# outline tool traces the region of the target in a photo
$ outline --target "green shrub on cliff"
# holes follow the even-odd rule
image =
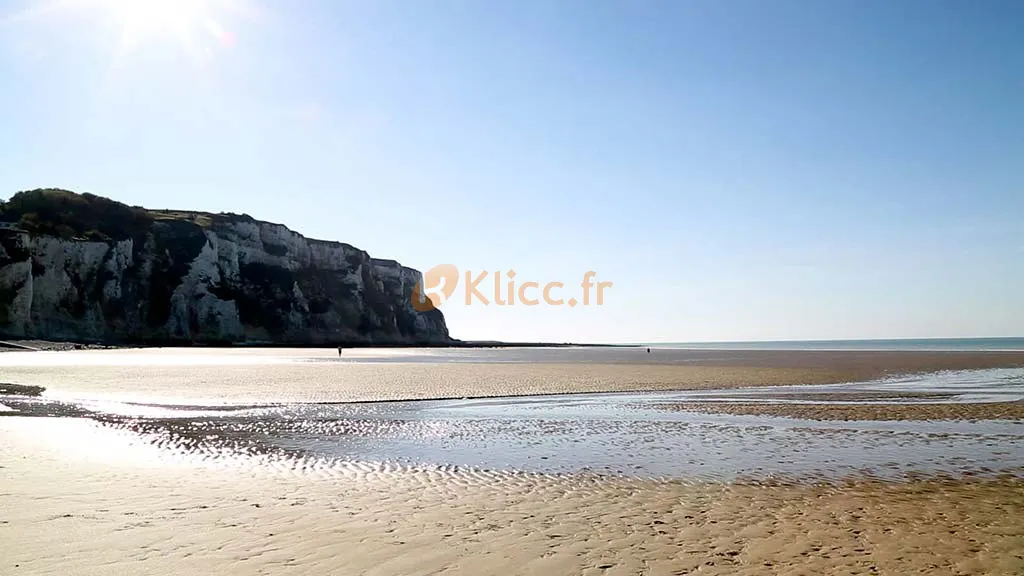
[[[118,240],[145,235],[154,220],[145,209],[130,206],[89,193],[81,194],[59,189],[37,189],[17,193],[8,200],[0,204],[0,221],[14,223],[19,227],[31,233],[52,235],[67,238],[83,238],[99,241]]]
[[[216,214],[194,211],[166,210],[153,210],[131,206],[106,198],[88,193],[79,194],[68,190],[48,188],[18,192],[5,202],[0,201],[0,223],[9,223],[30,233],[105,242],[144,237],[151,229],[155,222],[187,222],[205,229],[216,228],[219,223],[244,222],[257,222],[247,214],[222,213]],[[282,256],[284,247],[273,246],[267,250]]]

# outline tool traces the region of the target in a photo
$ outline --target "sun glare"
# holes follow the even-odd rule
[[[183,48],[195,48],[202,36],[212,37],[224,44],[231,44],[232,37],[214,20],[213,7],[214,0],[88,0],[108,15],[121,30],[121,47],[126,48],[148,41],[170,36],[179,42]]]
[[[0,14],[0,22],[18,22],[27,23],[81,11],[87,12],[101,19],[104,33],[114,30],[119,37],[119,48],[124,51],[144,43],[173,41],[187,52],[202,56],[217,47],[233,46],[235,38],[232,32],[226,29],[220,19],[241,17],[250,21],[262,15],[252,0],[35,0],[29,7],[8,15]]]

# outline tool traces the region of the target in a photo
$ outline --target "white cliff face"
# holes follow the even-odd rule
[[[422,279],[420,273],[391,261],[371,259],[365,252],[344,244],[307,239],[283,226],[235,216],[207,215],[213,221],[205,228],[186,220],[155,220],[147,235],[107,242],[76,240],[0,229],[0,336],[119,341],[269,342],[304,344],[385,343],[436,343],[450,340],[440,311],[416,312],[411,305],[413,286]]]
[[[0,321],[5,316],[11,333],[15,335],[30,335],[40,329],[57,337],[69,337],[77,332],[70,321],[54,311],[62,307],[72,307],[81,318],[78,323],[85,337],[99,337],[102,333],[102,314],[96,307],[100,298],[92,299],[86,291],[94,286],[96,277],[106,277],[101,272],[108,270],[105,257],[113,248],[106,243],[86,242],[65,243],[54,237],[31,238],[27,233],[8,233],[11,241],[5,243],[5,260],[16,260],[0,268],[0,284],[4,288],[0,293],[7,297],[6,314],[0,313]],[[104,291],[116,291],[115,287],[101,286],[100,297]],[[116,244],[112,250],[117,253]]]
[[[208,243],[203,246],[197,258],[192,261],[189,271],[172,294],[168,321],[165,328],[173,337],[190,340],[201,337],[206,332],[219,338],[234,341],[244,339],[245,330],[234,302],[221,299],[209,292],[209,287],[221,284],[224,280],[222,276],[218,248],[219,240],[216,234],[207,233]],[[237,270],[237,258],[233,258],[227,262]]]

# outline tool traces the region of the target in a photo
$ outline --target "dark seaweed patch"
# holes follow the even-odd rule
[[[9,383],[0,383],[0,395],[34,396],[35,397],[41,396],[46,387],[38,386],[13,384]]]

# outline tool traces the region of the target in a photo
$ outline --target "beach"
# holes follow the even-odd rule
[[[620,350],[601,351],[344,351],[218,350],[137,350],[6,353],[0,360],[0,380],[8,385],[0,431],[0,574],[177,574],[182,572],[237,574],[1019,574],[1024,567],[1024,425],[1015,409],[1024,391],[1024,353],[718,353]],[[843,409],[842,420],[821,415]]]
[[[644,348],[426,349],[351,349],[338,356],[336,349],[216,348],[142,348],[87,351],[45,352],[8,352],[0,355],[0,380],[17,384],[42,386],[59,395],[177,403],[193,401],[232,402],[345,402],[601,392],[709,389],[766,386],[826,384],[869,380],[906,373],[1010,367],[1024,367],[1024,351],[917,352],[825,351],[656,350],[648,354]]]

